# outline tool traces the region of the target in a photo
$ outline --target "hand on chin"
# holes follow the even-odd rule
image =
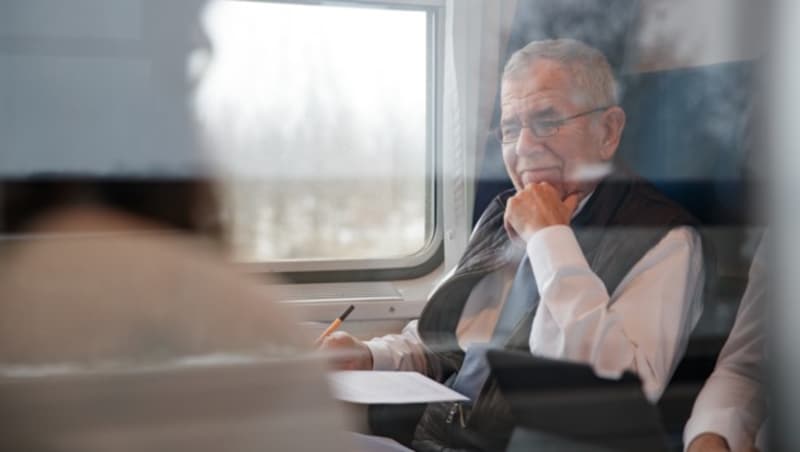
[[[562,177],[561,169],[557,167],[542,167],[540,168],[529,168],[519,171],[519,176],[522,186],[527,186],[533,184],[544,182],[550,183],[552,185],[561,185]]]
[[[527,243],[533,235],[540,230],[554,225],[568,225],[581,197],[576,193],[564,197],[561,190],[545,182],[529,184],[524,189],[519,191],[507,201],[504,220],[506,229],[512,240],[520,239]]]

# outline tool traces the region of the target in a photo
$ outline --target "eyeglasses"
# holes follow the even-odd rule
[[[547,120],[539,120],[531,121],[528,125],[516,124],[510,124],[498,127],[494,131],[495,138],[502,144],[512,144],[518,141],[523,128],[527,128],[531,130],[534,135],[540,138],[544,138],[552,136],[556,134],[561,126],[567,121],[606,110],[611,106],[606,106],[586,111],[566,118]]]

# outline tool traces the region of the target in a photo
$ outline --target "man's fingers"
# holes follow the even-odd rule
[[[568,195],[566,199],[564,200],[564,204],[567,208],[570,216],[574,213],[578,206],[580,197],[578,193],[574,193],[569,195]]]
[[[522,240],[513,228],[509,225],[507,225],[506,228],[507,235],[509,236],[509,240],[513,243],[522,243]]]
[[[334,331],[327,336],[326,339],[334,342],[349,341],[351,340],[351,335],[348,333],[344,331]]]
[[[512,242],[518,240],[518,235],[513,227],[510,222],[509,217],[509,211],[507,208],[504,218],[504,227],[508,236]]]
[[[347,333],[342,331],[337,331],[330,334],[323,339],[319,345],[320,348],[324,349],[328,348],[347,347],[351,347],[354,342],[353,338]]]
[[[557,195],[558,193],[557,189],[549,182],[544,181],[537,184],[540,191],[547,192],[551,194],[552,195]]]
[[[342,370],[370,370],[372,367],[372,356],[371,352],[366,344],[360,340],[345,332],[337,332],[328,336],[321,347],[326,353],[328,360],[334,368]]]
[[[339,339],[332,334],[322,338],[320,345],[322,347],[328,347],[334,345],[339,342]]]

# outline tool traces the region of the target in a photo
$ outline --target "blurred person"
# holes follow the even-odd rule
[[[512,423],[508,408],[500,396],[483,356],[487,347],[526,350],[535,355],[590,364],[598,375],[613,378],[630,369],[640,376],[648,399],[658,401],[684,352],[690,333],[702,312],[701,297],[704,285],[704,267],[701,241],[692,216],[640,178],[612,164],[627,118],[617,103],[615,81],[607,60],[599,51],[573,39],[532,42],[511,57],[504,70],[501,89],[501,124],[498,131],[507,172],[516,189],[500,195],[483,213],[456,268],[433,291],[419,320],[411,322],[401,333],[363,342],[344,332],[334,333],[322,345],[333,352],[341,368],[417,370],[450,386],[472,399],[472,404],[429,404],[414,428],[412,445],[417,450],[462,449],[502,450],[508,442]]]
[[[766,303],[767,280],[765,239],[763,237],[751,264],[747,287],[741,301],[733,328],[720,353],[715,369],[704,385],[695,402],[692,413],[684,432],[684,443],[688,452],[754,451],[764,449],[765,434],[764,425],[767,413],[767,404],[763,387],[766,344],[765,340],[767,308]]]
[[[308,350],[308,339],[298,334],[297,321],[274,301],[269,288],[254,284],[223,263],[217,229],[207,215],[214,213],[208,188],[202,182],[109,181],[75,180],[1,183],[0,210],[2,214],[0,256],[0,412],[6,420],[0,440],[2,450],[218,450],[224,446],[242,450],[292,450],[336,447],[338,428],[345,428],[329,398],[320,363],[302,359]],[[219,362],[224,378],[243,382],[241,387],[228,387],[222,382],[197,380],[216,378],[216,372],[189,374],[181,384],[181,360],[204,358],[209,369]],[[19,374],[53,380],[52,384],[19,393]],[[253,363],[276,363],[281,372],[267,365],[260,372],[223,364],[234,358]],[[170,398],[198,410],[186,413],[152,395],[169,390]],[[31,413],[44,392],[55,406],[42,413]],[[147,373],[135,378],[137,370],[153,367],[164,369],[160,380]],[[286,427],[301,422],[315,434],[297,435]],[[65,379],[95,381],[88,390],[76,383],[58,383]],[[183,394],[182,388],[202,387],[201,394]],[[78,391],[80,399],[61,393]]]
[[[0,417],[4,418],[0,449],[40,451],[171,450],[339,450],[341,415],[330,399],[319,363],[305,357],[311,339],[301,335],[295,318],[277,303],[273,291],[240,275],[224,259],[222,233],[210,173],[194,145],[188,103],[187,55],[197,46],[197,18],[204,1],[108,3],[99,2],[91,23],[129,19],[142,30],[134,60],[113,36],[98,46],[86,40],[65,43],[66,55],[10,59],[21,80],[0,86],[0,90],[16,90],[0,106],[16,120],[17,134],[4,136],[0,172]],[[55,17],[70,25],[85,20],[81,9],[54,2],[49,15],[37,14],[38,6],[22,0],[2,4],[9,24],[26,24],[34,31],[52,28],[35,21]],[[99,50],[113,53],[97,61],[70,53],[71,46],[82,44],[77,55]],[[26,53],[25,39],[17,52]],[[125,16],[130,7],[139,15]],[[114,96],[104,95],[110,86]]]
[[[120,358],[149,360],[204,353],[256,350],[264,344],[276,343],[304,349],[282,309],[272,302],[267,290],[254,286],[223,262],[222,245],[211,188],[201,181],[104,181],[88,176],[65,181],[48,180],[0,183],[0,233],[4,238],[0,250],[2,309],[0,320],[0,361],[6,365],[56,364],[60,362],[99,362]]]

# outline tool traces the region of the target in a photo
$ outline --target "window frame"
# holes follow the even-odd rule
[[[324,1],[302,0],[236,0],[253,2],[342,7],[357,7],[381,9],[408,10],[425,12],[427,17],[427,77],[426,184],[426,223],[427,240],[424,246],[414,254],[403,257],[371,258],[367,259],[340,259],[320,258],[243,262],[236,264],[247,273],[274,275],[290,283],[313,283],[356,282],[415,279],[430,274],[444,262],[444,245],[442,195],[443,157],[442,141],[443,75],[445,0],[366,0]]]

